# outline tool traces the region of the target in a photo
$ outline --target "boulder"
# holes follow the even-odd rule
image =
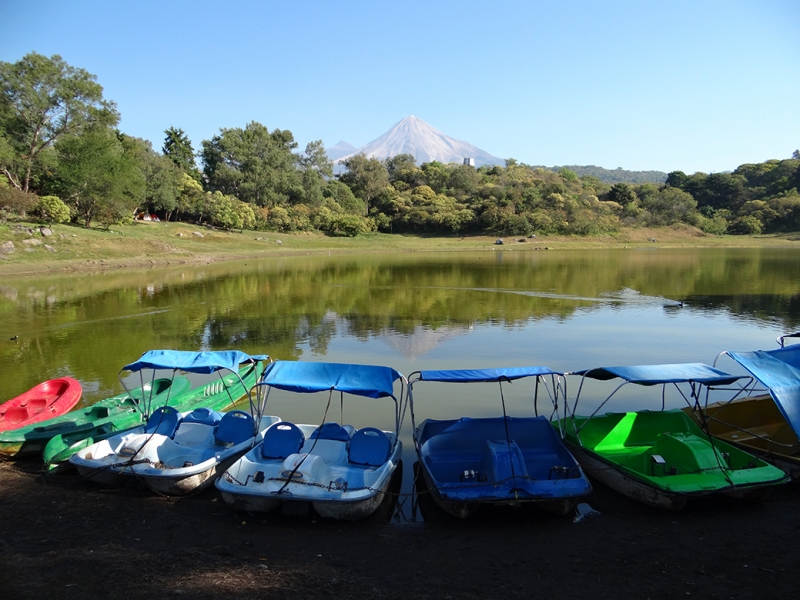
[[[13,253],[16,250],[12,241],[6,241],[0,245],[0,255],[4,255]]]
[[[48,236],[54,235],[53,234],[52,230],[48,227],[40,227],[39,231],[42,236],[45,237],[50,237]]]
[[[44,243],[42,241],[34,238],[29,238],[22,240],[22,244],[30,246],[36,246],[41,245]]]
[[[192,234],[197,237],[203,238],[204,236],[204,234],[198,231],[193,231]]]

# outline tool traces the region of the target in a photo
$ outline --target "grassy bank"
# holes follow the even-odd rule
[[[34,223],[8,223],[0,226],[0,245],[9,241],[13,243],[13,252],[0,255],[0,274],[27,273],[150,265],[163,265],[297,254],[456,251],[498,250],[494,236],[452,236],[448,237],[376,234],[361,235],[355,238],[328,237],[319,233],[278,234],[274,232],[224,231],[180,223],[137,222],[130,225],[113,227],[109,230],[91,229],[70,225],[54,225],[50,236],[44,237]],[[798,234],[779,236],[708,236],[692,228],[628,229],[614,236],[569,237],[541,236],[534,238],[504,237],[502,249],[508,251],[527,251],[563,249],[658,247],[793,247],[800,238]]]

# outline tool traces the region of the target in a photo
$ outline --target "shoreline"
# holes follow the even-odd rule
[[[14,244],[13,253],[0,254],[0,275],[29,275],[137,268],[157,268],[180,265],[197,265],[217,262],[303,255],[330,255],[429,252],[505,251],[523,252],[562,250],[700,248],[795,248],[800,234],[748,236],[708,236],[691,227],[645,229],[626,229],[616,236],[595,236],[587,237],[547,236],[532,238],[517,236],[496,237],[483,235],[442,237],[395,234],[366,234],[351,238],[329,237],[319,233],[230,232],[182,223],[156,224],[135,223],[109,230],[87,229],[71,225],[52,225],[52,235],[45,238],[27,232],[27,228],[36,231],[40,224],[6,224],[0,228],[0,244],[10,241]],[[496,239],[503,239],[502,246],[495,243]]]

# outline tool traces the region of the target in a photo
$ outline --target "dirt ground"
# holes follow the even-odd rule
[[[232,512],[213,488],[190,498],[171,499],[140,490],[105,488],[70,474],[43,477],[36,462],[1,462],[0,467],[0,598],[222,598],[415,598],[634,598],[798,598],[797,570],[800,563],[800,487],[779,488],[764,504],[741,504],[731,500],[699,503],[675,514],[642,507],[597,484],[587,502],[602,514],[577,523],[532,509],[490,509],[466,522],[444,519],[437,522],[414,520],[410,497],[400,499],[401,514],[384,522],[334,522],[309,516],[257,515]]]

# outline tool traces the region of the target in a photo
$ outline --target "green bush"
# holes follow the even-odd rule
[[[34,214],[44,221],[50,223],[68,223],[71,217],[70,209],[61,199],[56,196],[40,196],[33,209]]]

